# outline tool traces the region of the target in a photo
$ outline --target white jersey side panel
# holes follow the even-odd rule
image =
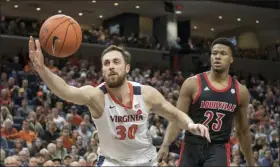
[[[123,161],[129,161],[142,158],[146,158],[150,159],[156,157],[156,149],[152,143],[152,138],[148,130],[149,123],[148,122],[148,117],[149,111],[147,111],[143,98],[141,94],[141,85],[134,82],[130,82],[134,89],[132,109],[127,109],[122,106],[114,101],[108,93],[104,94],[105,98],[105,102],[104,111],[103,115],[98,119],[93,119],[98,131],[99,141],[100,154],[108,158]],[[102,84],[100,87],[106,88]]]

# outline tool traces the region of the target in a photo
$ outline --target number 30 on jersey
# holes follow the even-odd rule
[[[134,124],[132,125],[128,128],[124,127],[126,126],[120,125],[116,127],[118,137],[116,138],[120,140],[125,140],[127,136],[130,139],[134,139],[136,135],[136,133],[138,129],[138,125]]]

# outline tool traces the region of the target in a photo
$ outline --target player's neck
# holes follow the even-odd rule
[[[219,73],[212,70],[211,69],[208,75],[211,79],[218,81],[221,81],[228,80],[228,76],[229,76],[228,72]]]
[[[120,101],[122,101],[122,99],[123,99],[125,95],[130,94],[130,90],[127,83],[127,80],[125,80],[123,84],[121,84],[123,85],[117,88],[110,88],[110,92]]]

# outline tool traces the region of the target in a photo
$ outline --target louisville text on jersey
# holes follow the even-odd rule
[[[236,107],[236,104],[226,103],[228,102],[214,101],[201,101],[201,103],[200,108],[211,109],[223,110],[231,112],[234,112]]]

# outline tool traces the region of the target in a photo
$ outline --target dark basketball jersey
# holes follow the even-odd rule
[[[222,90],[218,90],[214,88],[209,81],[206,73],[198,74],[197,75],[199,86],[198,92],[196,97],[191,104],[190,109],[188,114],[195,123],[203,124],[209,128],[210,137],[212,142],[216,142],[221,143],[229,141],[233,123],[233,121],[239,102],[239,97],[238,82],[230,77],[229,76],[228,86]],[[207,141],[205,139],[199,136],[191,134],[190,132],[186,131],[185,138],[186,142],[196,142],[198,143]]]

